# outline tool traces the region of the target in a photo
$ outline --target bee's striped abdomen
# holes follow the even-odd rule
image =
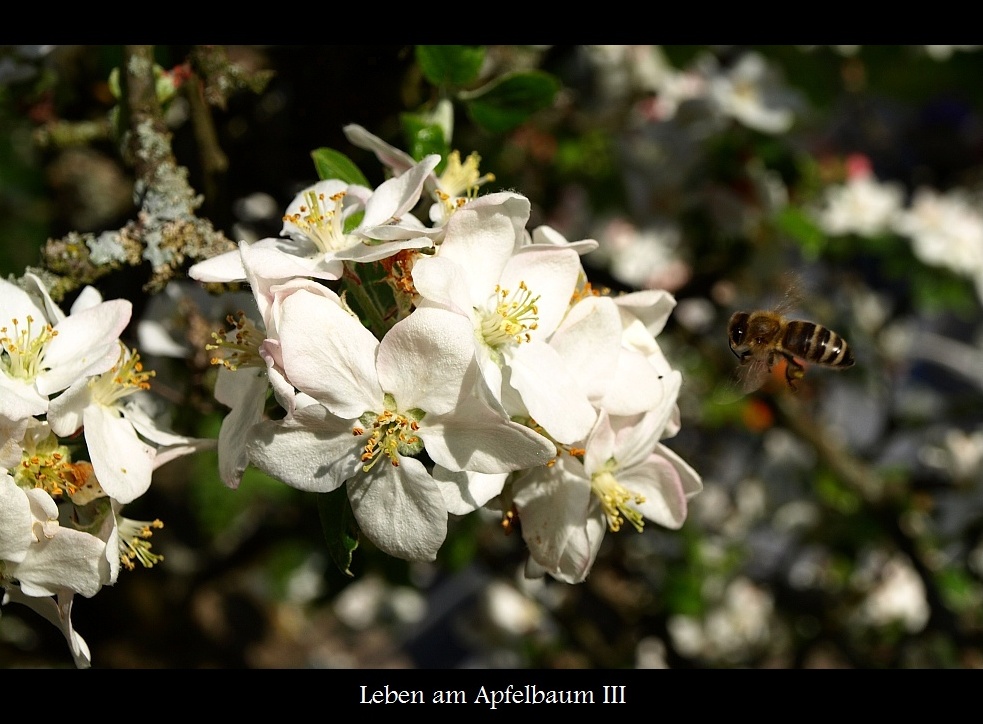
[[[811,322],[795,320],[787,323],[781,344],[786,351],[809,362],[827,366],[844,368],[854,365],[854,359],[847,343],[839,334],[823,326]]]

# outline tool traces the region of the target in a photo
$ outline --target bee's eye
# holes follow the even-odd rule
[[[743,328],[737,327],[731,330],[731,340],[733,344],[737,345],[741,344],[745,336],[745,332]]]

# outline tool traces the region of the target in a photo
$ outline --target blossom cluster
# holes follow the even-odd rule
[[[477,157],[429,155],[418,161],[353,124],[344,128],[350,142],[374,152],[392,175],[376,188],[338,178],[323,179],[299,193],[285,211],[280,237],[240,243],[237,249],[193,265],[188,274],[202,283],[248,283],[256,307],[233,318],[209,347],[218,370],[214,397],[229,409],[217,439],[220,473],[227,486],[237,488],[248,464],[295,488],[324,494],[344,488],[357,528],[381,551],[406,560],[433,561],[447,536],[449,518],[485,508],[499,512],[505,530],[519,529],[528,550],[527,574],[578,583],[588,576],[606,531],[618,531],[626,522],[641,532],[645,520],[678,529],[687,516],[687,500],[703,488],[699,475],[662,441],[679,431],[680,372],[672,369],[656,341],[676,302],[667,291],[650,290],[614,296],[590,285],[580,257],[598,247],[593,239],[570,242],[549,225],[529,229],[530,200],[512,191],[478,194],[491,175],[479,176]]]
[[[143,369],[138,353],[120,340],[133,312],[129,300],[104,300],[94,287],[85,287],[66,314],[55,304],[40,277],[27,273],[18,283],[0,279],[0,560],[0,585],[3,589],[3,603],[19,602],[32,608],[63,631],[78,667],[90,665],[87,643],[72,627],[71,612],[75,594],[91,598],[105,585],[114,585],[122,568],[154,565],[161,557],[152,551],[148,539],[161,522],[134,521],[122,516],[122,508],[148,491],[154,469],[171,459],[208,445],[209,441],[186,438],[161,428],[137,401],[149,387],[153,372]]]
[[[870,237],[893,234],[909,239],[915,256],[926,265],[945,268],[972,281],[979,297],[983,301],[983,215],[976,200],[962,187],[942,192],[926,185],[919,186],[908,199],[900,183],[878,179],[864,156],[853,156],[848,161],[848,175],[844,183],[827,187],[814,215],[821,228],[828,234]]]

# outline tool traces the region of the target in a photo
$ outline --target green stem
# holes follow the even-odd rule
[[[385,314],[379,303],[377,295],[373,294],[355,270],[353,262],[345,262],[345,272],[343,278],[344,289],[350,294],[361,313],[363,321],[376,337],[381,340],[388,328],[385,322]]]

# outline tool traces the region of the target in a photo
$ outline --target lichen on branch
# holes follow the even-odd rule
[[[236,244],[196,212],[204,200],[188,183],[188,170],[177,164],[157,93],[152,46],[124,46],[120,78],[121,94],[117,120],[117,139],[123,160],[132,167],[135,175],[134,200],[138,210],[136,217],[120,229],[97,234],[72,232],[60,239],[48,239],[42,250],[42,269],[29,269],[46,280],[56,301],[80,286],[93,283],[102,276],[126,267],[139,267],[147,263],[151,272],[142,287],[149,294],[157,293],[188,264],[234,249]],[[215,75],[217,59],[226,57],[213,48],[205,55],[212,60],[208,72]],[[258,78],[251,86],[241,81],[241,74],[228,73],[240,79],[235,88],[246,85],[262,89],[268,77]]]

